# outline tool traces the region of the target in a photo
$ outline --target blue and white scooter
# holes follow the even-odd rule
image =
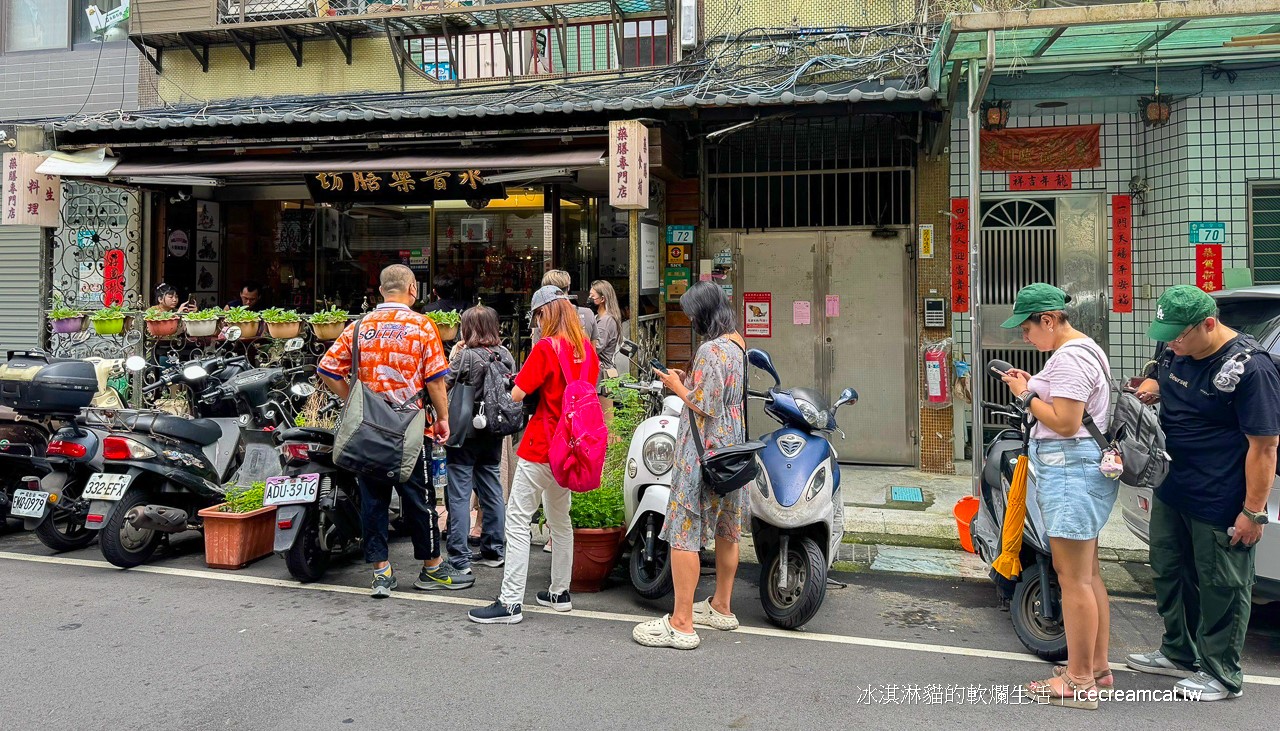
[[[760,597],[769,622],[791,630],[802,626],[816,614],[826,596],[827,574],[843,536],[843,506],[839,491],[840,473],[835,450],[826,435],[839,429],[834,415],[841,406],[857,402],[858,396],[855,390],[846,388],[831,408],[823,395],[810,388],[781,389],[781,381],[768,353],[754,348],[747,353],[749,364],[771,375],[775,384],[765,393],[750,390],[747,397],[764,401],[764,411],[782,427],[760,438],[767,445],[757,455],[763,469],[754,484],[743,488],[756,491],[749,496],[752,535],[761,570]]]

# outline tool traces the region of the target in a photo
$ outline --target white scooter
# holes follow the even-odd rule
[[[629,572],[632,584],[639,595],[647,599],[659,599],[672,592],[672,582],[668,544],[659,538],[668,507],[675,455],[676,437],[683,400],[673,395],[663,396],[663,383],[648,377],[652,372],[650,365],[633,357],[640,351],[636,343],[625,340],[619,349],[622,354],[636,363],[645,380],[633,383],[624,383],[621,387],[637,391],[648,402],[651,415],[634,432],[629,448],[624,483],[625,539],[630,547]]]

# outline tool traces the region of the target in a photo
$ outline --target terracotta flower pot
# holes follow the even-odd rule
[[[453,326],[437,325],[438,332],[442,341],[453,341],[457,336],[458,330],[458,326]]]
[[[622,527],[596,529],[574,528],[574,554],[570,590],[574,592],[597,592],[617,562],[621,547]]]
[[[299,336],[301,328],[301,321],[297,322],[266,323],[270,336],[275,339],[291,339]]]
[[[184,320],[186,331],[189,336],[196,337],[211,337],[217,332],[218,320]]]
[[[198,511],[203,521],[207,567],[223,569],[238,569],[273,552],[276,506],[269,506],[246,513],[232,513],[220,512],[225,503]]]
[[[53,332],[57,334],[70,334],[80,332],[84,326],[85,316],[81,315],[75,317],[56,319],[52,321]]]
[[[147,330],[149,335],[155,338],[170,338],[176,335],[182,323],[181,318],[173,318],[165,320],[150,320],[146,321]]]
[[[228,327],[233,326],[238,327],[241,331],[241,340],[248,340],[259,336],[261,329],[261,319],[249,322],[224,322],[224,327]]]
[[[319,324],[311,323],[311,327],[316,338],[320,340],[329,341],[336,340],[344,331],[346,326],[345,322]]]
[[[101,320],[91,320],[96,334],[105,336],[120,335],[125,328],[127,318],[123,317]]]

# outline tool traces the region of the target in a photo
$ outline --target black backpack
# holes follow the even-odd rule
[[[514,434],[524,428],[525,422],[524,406],[512,400],[510,392],[512,372],[502,360],[499,354],[486,350],[489,357],[484,369],[484,375],[475,412],[484,415],[486,424],[482,431],[498,436],[504,436]]]
[[[1155,409],[1142,403],[1135,395],[1119,389],[1106,366],[1093,350],[1085,346],[1081,346],[1090,354],[1102,369],[1104,375],[1111,388],[1110,411],[1105,435],[1086,410],[1083,419],[1083,425],[1104,452],[1114,449],[1120,455],[1123,465],[1123,472],[1119,478],[1122,483],[1133,487],[1155,489],[1163,482],[1169,471],[1170,457],[1165,450],[1165,436],[1159,422],[1159,416]]]

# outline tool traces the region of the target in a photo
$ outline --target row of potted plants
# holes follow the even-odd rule
[[[183,314],[153,306],[143,314],[149,335],[156,338],[175,337],[182,327],[190,337],[211,337],[219,330],[220,324],[241,328],[243,339],[251,339],[261,335],[261,326],[264,322],[271,338],[288,339],[300,336],[304,318],[318,340],[334,341],[347,325],[350,315],[346,310],[334,307],[305,316],[294,310],[275,307],[257,313],[243,307],[209,308]],[[133,314],[124,310],[122,305],[114,305],[87,313],[66,306],[60,298],[55,298],[48,315],[55,333],[64,334],[80,332],[88,320],[98,335],[118,335],[129,327]],[[461,317],[457,311],[427,312],[427,317],[435,322],[443,340],[454,340]]]

